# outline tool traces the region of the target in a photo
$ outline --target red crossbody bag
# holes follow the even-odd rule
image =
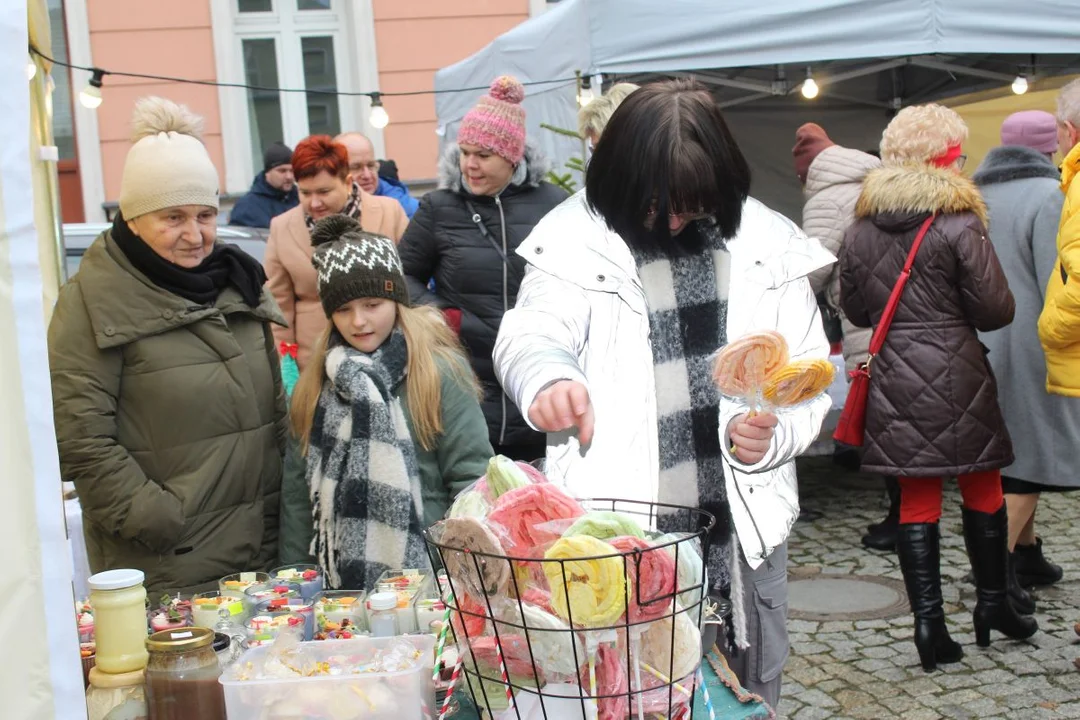
[[[851,373],[852,381],[849,387],[846,400],[833,436],[834,440],[853,447],[861,447],[864,443],[865,418],[872,361],[882,348],[900,301],[902,294],[910,275],[913,264],[921,244],[936,217],[934,213],[924,222],[915,238],[906,260],[904,267],[888,300],[880,320],[872,335],[867,360]]]

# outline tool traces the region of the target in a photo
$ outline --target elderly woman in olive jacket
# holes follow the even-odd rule
[[[85,538],[92,572],[122,567],[143,570],[150,591],[209,588],[228,573],[269,568],[277,559],[278,504],[286,428],[284,394],[270,324],[284,322],[271,296],[261,288],[266,278],[257,262],[235,247],[216,243],[217,172],[198,137],[199,119],[169,101],[150,97],[136,106],[136,140],[126,160],[120,198],[121,216],[89,248],[76,275],[61,290],[48,333],[56,430],[63,477],[75,483],[83,513]]]

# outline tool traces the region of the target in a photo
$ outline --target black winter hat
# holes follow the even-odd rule
[[[409,306],[409,296],[400,259],[393,241],[388,238],[363,231],[359,222],[348,216],[337,214],[318,220],[311,232],[311,241],[314,248],[312,263],[317,272],[317,284],[319,297],[328,318],[341,306],[357,298],[387,298],[403,305]]]
[[[279,141],[274,143],[267,148],[264,153],[264,172],[282,165],[291,164],[293,151],[283,143]]]

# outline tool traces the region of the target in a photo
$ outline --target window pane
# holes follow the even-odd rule
[[[272,0],[238,0],[238,8],[240,13],[255,12],[268,12],[272,11]]]
[[[302,49],[305,87],[307,91],[307,101],[309,128],[310,134],[322,134],[337,135],[341,130],[337,96],[319,93],[311,91],[337,91],[333,38],[328,36],[302,38]]]
[[[52,74],[55,85],[53,96],[53,125],[54,143],[58,148],[60,160],[75,159],[74,123],[71,99],[71,84],[69,69],[57,65],[52,68]],[[63,5],[62,0],[49,0],[47,4],[49,14],[52,49],[52,56],[62,62],[68,62],[68,54],[66,42]]]
[[[273,143],[284,140],[280,94],[272,90],[260,90],[248,89],[248,109],[253,162],[257,170],[261,168],[264,149]],[[269,88],[279,87],[274,39],[249,39],[242,43],[246,84]]]
[[[330,9],[332,0],[297,0],[297,7],[299,11],[312,10],[326,10]]]

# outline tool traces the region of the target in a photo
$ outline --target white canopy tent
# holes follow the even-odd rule
[[[565,0],[546,12],[506,32],[476,54],[435,74],[437,120],[445,141],[454,139],[458,122],[484,91],[452,92],[460,88],[483,86],[500,74],[511,73],[525,83],[566,80],[527,87],[525,103],[529,133],[558,164],[581,151],[579,142],[539,128],[541,123],[576,129],[576,70],[588,77],[603,73],[605,85],[618,78],[639,81],[690,73],[712,86],[756,173],[754,195],[789,214],[798,215],[799,195],[789,156],[795,128],[804,121],[823,123],[837,142],[859,148],[874,148],[894,108],[987,87],[1007,88],[1016,75],[1062,75],[1080,52],[1080,4],[1063,0],[951,0],[934,4],[919,0],[775,0],[769,3],[725,0]],[[821,88],[821,97],[812,103],[796,95],[809,68]]]

